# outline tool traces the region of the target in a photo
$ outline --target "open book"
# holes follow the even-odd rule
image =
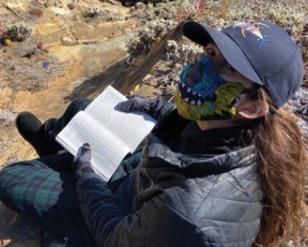
[[[97,174],[101,176],[107,181],[112,175],[122,160],[129,152],[133,152],[141,142],[152,130],[156,123],[154,119],[142,112],[126,113],[115,110],[115,106],[119,103],[126,100],[126,97],[109,85],[84,111],[78,112],[64,129],[57,135],[56,140],[67,150],[72,154],[76,155],[78,148],[85,143],[89,143],[92,151],[92,158],[91,162]]]

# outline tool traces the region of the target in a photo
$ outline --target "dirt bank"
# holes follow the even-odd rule
[[[95,2],[95,8],[91,5],[91,1],[83,1],[72,10],[62,0],[62,5],[38,8],[25,1],[24,5],[17,1],[12,1],[11,8],[26,20],[22,20],[5,7],[0,7],[0,23],[4,25],[8,23],[25,22],[31,27],[32,31],[30,38],[23,42],[10,42],[0,49],[0,63],[2,67],[0,74],[0,142],[3,146],[0,150],[0,167],[9,162],[36,156],[33,150],[18,136],[14,127],[14,119],[17,113],[25,110],[33,112],[43,120],[52,116],[58,116],[73,97],[88,96],[95,92],[96,87],[103,88],[105,84],[110,83],[110,76],[101,77],[111,66],[116,64],[126,57],[126,44],[133,34],[135,27],[134,20],[127,18],[129,14],[128,9],[112,4]],[[98,16],[92,18],[83,16],[84,11],[96,9],[97,12],[108,13],[114,18],[102,19]],[[88,86],[87,90],[79,91],[73,90],[84,84]]]

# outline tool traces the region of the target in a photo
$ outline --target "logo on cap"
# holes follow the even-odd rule
[[[233,25],[233,28],[239,27],[241,29],[241,33],[244,38],[246,38],[246,33],[249,32],[253,34],[258,37],[258,41],[257,48],[260,48],[263,43],[266,42],[270,42],[270,41],[265,34],[264,37],[261,31],[261,26],[268,27],[267,25],[261,22],[257,22],[253,20],[248,20],[245,22],[240,22]]]

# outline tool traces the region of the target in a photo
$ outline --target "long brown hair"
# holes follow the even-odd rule
[[[256,154],[262,189],[264,194],[263,207],[263,213],[261,221],[261,228],[258,236],[255,242],[254,246],[280,246],[286,241],[292,239],[298,235],[301,218],[304,195],[304,171],[307,164],[307,155],[303,138],[295,117],[286,108],[282,108],[275,110],[266,92],[261,87],[258,91],[258,99],[268,106],[271,111],[264,117],[256,128],[255,133],[255,138]]]

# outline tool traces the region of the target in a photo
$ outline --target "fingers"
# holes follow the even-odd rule
[[[78,150],[76,155],[74,159],[74,161],[89,162],[91,161],[91,155],[92,157],[90,144],[86,143],[84,143]]]
[[[129,98],[125,101],[119,103],[115,108],[117,110],[119,110],[125,112],[141,111],[145,112],[149,107],[149,99],[139,96],[133,96],[131,97],[127,97]]]
[[[116,110],[119,110],[123,112],[128,112],[133,111],[131,110],[135,107],[133,107],[133,103],[129,100],[119,103],[116,107]]]
[[[116,106],[116,110],[117,109],[121,111],[126,112],[139,111],[142,106],[140,102],[140,101],[139,97],[135,96],[134,97],[128,98],[128,100],[121,102]]]
[[[91,152],[90,144],[89,143],[85,143],[79,148],[77,154],[78,152],[81,156],[82,155],[87,152]]]
[[[91,151],[90,144],[88,143],[84,143],[81,147],[82,151],[86,152],[87,151]]]

